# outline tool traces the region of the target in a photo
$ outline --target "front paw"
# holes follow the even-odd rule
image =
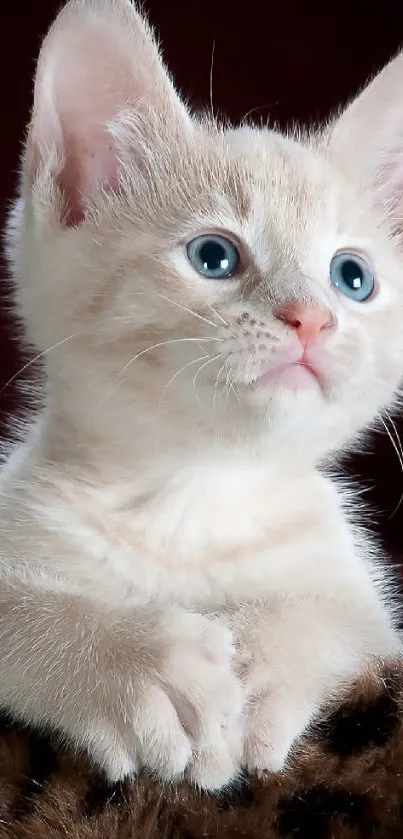
[[[298,690],[296,684],[292,697],[288,697],[274,688],[263,690],[248,699],[245,706],[245,714],[242,741],[242,765],[249,771],[259,772],[264,771],[277,772],[285,769],[293,747],[315,717],[318,707],[314,702],[308,703],[305,696],[298,697]]]
[[[305,731],[316,714],[318,707],[314,702],[308,704],[304,695],[299,695],[296,685],[291,698],[273,686],[266,689],[262,688],[248,697],[244,703],[242,714],[238,716],[218,734],[213,748],[203,748],[195,753],[186,775],[196,784],[213,789],[217,789],[241,777],[242,771],[255,772],[279,772],[285,768],[294,745]]]
[[[220,621],[177,608],[167,611],[159,621],[156,633],[146,632],[142,658],[134,648],[125,667],[129,677],[127,688],[116,704],[120,706],[118,724],[120,738],[115,736],[112,720],[94,727],[90,751],[97,762],[102,764],[109,778],[114,781],[142,769],[163,780],[170,781],[183,777],[197,755],[206,750],[217,751],[222,731],[240,716],[243,702],[241,683],[233,671],[234,649],[231,632]],[[217,785],[207,769],[191,779],[200,787],[209,788]],[[231,765],[219,777],[220,785],[228,781],[232,772]]]
[[[294,745],[318,716],[325,703],[336,698],[368,665],[375,655],[391,655],[396,648],[396,635],[386,613],[372,610],[357,597],[348,601],[306,595],[297,597],[283,595],[246,604],[226,613],[227,620],[236,638],[237,652],[234,667],[245,688],[245,702],[241,757],[241,764],[250,771],[257,770],[280,771],[286,766]]]
[[[186,778],[195,785],[206,790],[217,790],[232,781],[239,771],[239,750],[241,725],[244,701],[244,691],[241,682],[235,674],[233,666],[236,653],[232,633],[220,620],[183,612],[170,630],[177,634],[166,662],[166,670],[163,678],[164,690],[174,707],[182,728],[187,735],[190,748],[189,758],[184,768]]]
[[[235,650],[231,631],[218,620],[199,615],[181,612],[170,628],[171,639],[169,652],[166,659],[164,671],[161,675],[159,689],[164,691],[175,711],[182,730],[186,735],[191,750],[183,767],[189,780],[204,789],[216,789],[227,783],[233,775],[236,767],[232,761],[228,761],[222,753],[221,746],[226,732],[233,730],[241,717],[244,699],[243,688],[233,669]],[[211,755],[214,772],[209,762],[204,764],[201,755]],[[149,746],[146,741],[144,750],[148,752],[148,763],[150,758]],[[192,770],[197,763],[198,771]]]

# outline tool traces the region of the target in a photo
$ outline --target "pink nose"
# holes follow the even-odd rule
[[[275,313],[276,317],[295,329],[300,342],[304,347],[314,342],[322,331],[329,328],[333,325],[333,317],[331,311],[321,304],[308,304],[293,300],[291,300],[285,306],[278,309]]]

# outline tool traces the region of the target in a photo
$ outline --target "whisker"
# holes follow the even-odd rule
[[[388,391],[390,390],[390,384],[376,377],[372,377],[372,381],[380,385],[387,387]],[[398,398],[403,398],[403,389],[397,388],[395,388],[394,393],[394,395],[400,397]]]
[[[203,369],[220,357],[220,354],[218,353],[203,364],[199,367],[195,374],[193,378],[193,390],[196,398],[201,408],[204,410],[203,404],[199,398],[196,391],[196,379]]]
[[[256,296],[260,296],[260,299],[265,301],[265,295],[260,295],[261,289],[266,285],[266,280],[264,276],[257,285],[254,291],[255,291]]]
[[[153,292],[156,296],[176,306],[191,315],[213,327],[217,328],[217,324],[212,321],[180,303],[168,297],[157,292]]]
[[[256,276],[258,275],[252,274],[247,281],[242,290],[240,298],[240,303],[243,303],[248,289],[252,285],[256,282]],[[257,287],[257,290],[259,290],[261,286],[265,284],[266,280],[265,278],[262,278]]]
[[[210,309],[213,313],[224,325],[228,327],[229,326],[229,322],[223,318],[219,312],[210,304],[208,304],[208,305]]]
[[[240,405],[242,404],[240,399],[236,391],[233,383],[231,379],[231,369],[229,368],[225,385],[225,387],[227,390],[227,401],[228,403],[230,393],[232,392],[238,403]],[[232,354],[229,358],[229,362],[231,360],[232,356]]]
[[[395,424],[390,414],[387,414],[388,419],[392,427],[394,432],[396,445],[398,449],[398,453],[397,451],[399,461],[402,471],[403,476],[403,450],[401,441]],[[402,492],[397,505],[393,511],[388,518],[389,519],[393,518],[400,506],[403,500],[403,490]]]
[[[389,414],[385,414],[391,423],[394,430],[396,436],[396,440],[395,440],[381,414],[378,412],[378,417],[384,428],[389,438],[397,457],[403,475],[403,453],[401,443],[397,433],[397,430],[395,425]],[[400,497],[398,503],[392,513],[388,516],[388,520],[394,517],[400,506],[403,500],[403,491]]]
[[[227,371],[227,373],[226,380],[224,384],[224,391],[226,394],[226,402],[228,403],[231,390],[230,387],[230,367]]]
[[[160,401],[160,407],[164,396],[166,393],[169,387],[180,374],[191,366],[210,357],[209,355],[205,355],[192,360],[184,365],[175,372],[173,376],[171,376],[169,380],[165,386],[161,394]]]
[[[235,388],[234,384],[230,379],[229,384],[229,392],[230,390],[233,394],[239,405],[242,405],[242,402]]]
[[[400,452],[401,452],[402,457],[403,459],[403,451],[402,446],[398,432],[395,424],[390,414],[387,414],[390,424],[391,424],[395,434],[397,443],[398,443]]]
[[[229,359],[227,358],[224,362],[219,369],[216,377],[214,386],[213,391],[213,401],[212,399],[213,414],[215,417],[216,411],[216,402],[218,390],[218,385],[221,373],[222,370],[228,365]]]
[[[132,296],[154,296],[166,301],[176,306],[191,315],[213,327],[218,328],[218,325],[214,322],[205,317],[191,309],[176,301],[167,296],[161,294],[161,293],[153,291],[146,291],[142,292],[131,292]]]
[[[273,102],[254,107],[248,111],[246,112],[241,121],[241,125],[243,124],[250,115],[258,110],[267,109],[265,108],[270,108],[279,104],[281,104],[281,100],[280,100]]]
[[[235,389],[235,387],[231,378],[231,373],[232,373],[230,365],[235,353],[231,353],[227,360],[228,368],[226,378],[224,385],[224,393],[226,393],[226,401],[228,404],[230,393],[232,393],[240,406],[242,403]]]
[[[213,73],[214,63],[215,47],[216,41],[214,37],[212,48],[210,69],[209,86],[210,103],[211,113],[214,118],[213,97]]]
[[[132,363],[137,360],[148,352],[166,345],[170,345],[178,343],[187,342],[196,342],[213,341],[222,340],[215,337],[209,336],[204,337],[182,338],[176,339],[172,339],[165,341],[159,342],[153,345],[146,348],[138,353],[128,361],[121,370],[119,374],[119,378],[123,375],[126,370],[130,367]]]
[[[230,377],[230,368],[229,366],[234,354],[235,353],[231,353],[227,359],[224,365],[228,368],[227,369],[225,380],[223,386],[223,392],[227,397],[226,401],[228,401],[228,392],[227,390],[228,384]],[[221,367],[219,372],[221,375],[221,369],[222,371],[223,367]]]
[[[6,389],[29,368],[39,360],[47,355],[54,350],[76,337],[82,334],[82,330],[79,331],[68,336],[45,349],[39,353],[33,358],[21,367],[3,386],[0,390],[0,397]]]

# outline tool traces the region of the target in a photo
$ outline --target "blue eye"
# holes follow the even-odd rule
[[[189,260],[197,272],[208,279],[224,279],[233,276],[239,264],[239,254],[236,248],[231,241],[224,237],[210,234],[212,235],[203,235],[194,239],[187,244],[187,253]]]
[[[330,268],[330,279],[332,284],[343,294],[357,302],[364,302],[371,296],[374,290],[375,286],[374,274],[369,264],[361,257],[353,253],[345,252],[335,254],[331,261]]]

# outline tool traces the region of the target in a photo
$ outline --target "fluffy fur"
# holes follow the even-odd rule
[[[323,459],[350,443],[394,400],[403,365],[401,327],[403,300],[400,213],[403,56],[398,56],[336,121],[306,139],[251,127],[229,129],[191,114],[174,90],[147,24],[127,0],[72,0],[60,14],[42,46],[36,76],[34,105],[25,148],[21,192],[9,225],[9,252],[16,289],[16,304],[29,340],[37,347],[46,367],[45,405],[6,462],[1,485],[0,702],[25,721],[52,727],[91,755],[113,781],[145,767],[165,779],[185,776],[204,788],[218,788],[246,769],[282,769],[292,746],[322,705],[377,656],[394,656],[400,649],[389,583],[379,554],[355,520],[356,501],[318,469]],[[289,387],[276,380],[258,385],[270,365],[297,346],[296,330],[286,314],[294,304],[327,316],[312,352],[319,379],[305,387]],[[207,280],[198,274],[187,259],[186,242],[209,231],[230,237],[240,253],[240,271],[228,280]],[[377,288],[369,301],[357,304],[329,284],[330,260],[339,249],[360,252],[373,265]]]

